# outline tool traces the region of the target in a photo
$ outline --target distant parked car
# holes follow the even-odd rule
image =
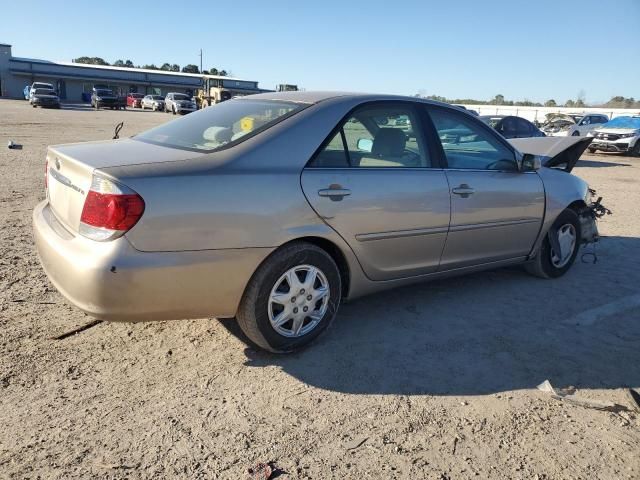
[[[34,94],[35,90],[38,89],[44,89],[53,90],[55,91],[53,84],[41,82],[34,82],[30,87],[29,93],[29,97]]]
[[[188,95],[180,93],[170,92],[165,98],[165,104],[164,108],[165,112],[172,112],[174,115],[178,113],[183,114],[189,113],[197,110],[197,106]]]
[[[34,108],[38,106],[43,107],[56,108],[60,108],[60,103],[59,98],[54,90],[50,89],[43,88],[39,88],[34,91],[34,93],[30,96],[29,101]]]
[[[126,104],[119,96],[115,94],[109,89],[98,88],[94,88],[91,98],[91,106],[96,109],[103,108],[119,109],[124,108]]]
[[[508,139],[519,138],[542,137],[547,136],[531,122],[518,116],[487,115],[479,116],[482,121],[498,131],[504,137]]]
[[[24,87],[23,91],[23,95],[25,100],[29,100],[30,94],[30,85],[28,85]]]
[[[127,106],[134,108],[137,108],[142,106],[142,100],[144,96],[144,95],[137,93],[129,93],[126,98],[126,102]]]
[[[608,116],[601,114],[572,114],[552,113],[546,115],[546,120],[541,128],[544,133],[549,136],[585,136],[591,131],[599,127],[609,121]]]
[[[598,150],[610,152],[618,152],[627,153],[640,158],[640,114],[633,116],[619,116],[590,132],[588,136],[592,136],[593,140],[588,149],[592,154]]]
[[[165,102],[163,97],[159,95],[147,95],[142,99],[141,106],[142,109],[150,108],[154,111],[160,111],[164,110],[165,106]]]

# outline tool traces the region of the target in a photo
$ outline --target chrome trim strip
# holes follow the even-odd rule
[[[439,227],[419,229],[396,231],[382,232],[363,234],[357,234],[355,238],[361,242],[399,238],[429,235],[443,233],[447,233],[448,227]]]
[[[71,188],[79,193],[84,195],[84,191],[71,182],[71,180],[53,168],[48,169],[50,175],[56,180],[60,183],[66,186]]]
[[[504,221],[483,223],[479,224],[474,224],[452,225],[449,230],[451,232],[455,232],[499,227],[506,226],[526,224],[533,223],[537,223],[541,222],[541,219],[535,218],[530,218],[526,219],[521,219]]]

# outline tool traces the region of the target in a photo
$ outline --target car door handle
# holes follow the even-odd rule
[[[452,189],[452,193],[458,195],[459,195],[463,198],[467,198],[467,197],[475,192],[475,190],[468,185],[466,184],[462,184]]]
[[[329,186],[330,187],[326,189],[322,189],[318,191],[318,195],[322,197],[329,197],[333,201],[338,201],[342,200],[346,196],[351,195],[351,190],[343,188],[339,185],[334,185]]]

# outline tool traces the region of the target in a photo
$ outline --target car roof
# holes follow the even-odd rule
[[[249,100],[253,99],[264,100],[276,100],[312,104],[318,103],[322,101],[339,98],[347,100],[351,99],[363,101],[392,100],[411,101],[454,108],[451,104],[429,100],[418,97],[384,94],[353,92],[331,91],[292,91],[288,92],[269,92],[239,97],[238,100]],[[456,107],[456,111],[465,111]]]

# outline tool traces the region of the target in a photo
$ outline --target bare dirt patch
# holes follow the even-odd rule
[[[65,303],[41,270],[31,237],[31,210],[43,197],[44,148],[51,144],[111,138],[115,124],[124,120],[123,137],[172,119],[161,112],[34,109],[17,100],[0,103],[0,478],[247,478],[249,468],[261,462],[272,462],[284,472],[279,478],[454,478],[521,479],[640,478],[640,420],[637,412],[599,411],[568,404],[534,388],[546,378],[556,387],[575,386],[580,397],[632,407],[624,387],[640,387],[640,306],[631,300],[640,293],[640,159],[613,155],[588,155],[574,172],[589,181],[615,213],[599,224],[604,238],[597,247],[597,264],[578,262],[567,276],[551,282],[530,277],[518,269],[507,269],[411,287],[366,298],[343,306],[333,328],[309,350],[292,356],[271,356],[247,347],[234,322],[211,319],[137,324],[102,323],[61,341],[53,338],[93,320]],[[589,325],[576,324],[584,313],[601,307]],[[5,148],[9,139],[24,144],[22,151]]]

